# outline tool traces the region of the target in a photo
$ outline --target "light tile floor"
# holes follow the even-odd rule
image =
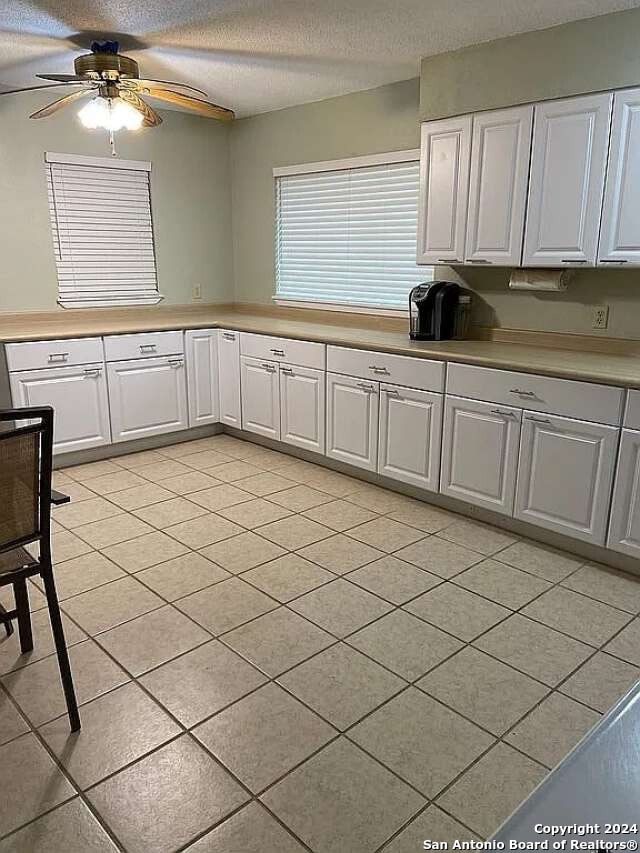
[[[561,553],[387,490],[230,436],[217,436],[67,469],[55,474],[56,487],[72,495],[72,503],[54,510],[53,554],[83,723],[81,734],[69,734],[42,594],[32,585],[35,651],[21,657],[15,636],[0,645],[0,853],[81,853],[191,851],[198,853],[410,853],[422,848],[422,839],[486,838],[640,674],[640,579]]]

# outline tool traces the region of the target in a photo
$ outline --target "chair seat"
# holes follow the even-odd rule
[[[4,553],[0,553],[0,578],[6,575],[24,568],[37,565],[37,561],[25,548],[19,547]]]

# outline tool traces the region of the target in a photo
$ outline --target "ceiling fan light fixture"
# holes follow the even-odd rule
[[[114,98],[101,96],[96,96],[78,111],[78,116],[83,126],[89,129],[95,129],[102,128],[110,132],[114,132],[124,129],[134,131],[141,128],[144,116],[130,104],[124,101],[119,97]]]

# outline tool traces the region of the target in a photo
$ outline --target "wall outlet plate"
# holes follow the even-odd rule
[[[200,301],[202,298],[202,289],[200,284],[194,284],[192,287],[192,301]]]
[[[606,329],[608,325],[609,305],[594,305],[592,308],[592,329]]]

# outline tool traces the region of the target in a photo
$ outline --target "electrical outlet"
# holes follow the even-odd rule
[[[601,330],[607,328],[608,324],[609,306],[605,304],[606,305],[598,305],[592,306],[592,329],[597,329]]]
[[[194,284],[192,287],[192,301],[200,301],[202,298],[202,290],[200,284]]]

